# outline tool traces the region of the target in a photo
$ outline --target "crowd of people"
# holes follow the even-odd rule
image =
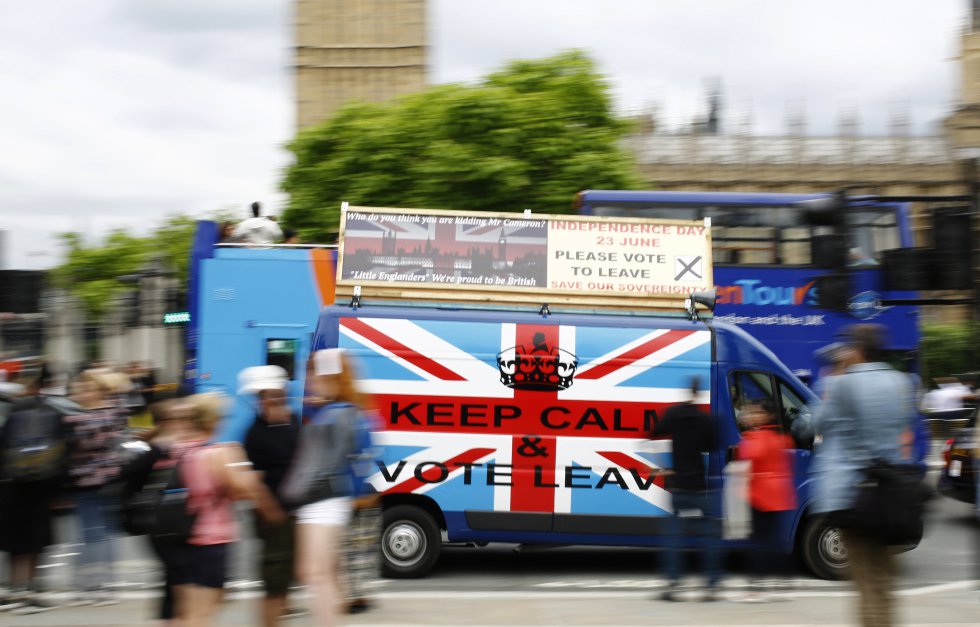
[[[340,349],[318,350],[309,358],[301,413],[289,403],[287,372],[275,365],[254,366],[239,373],[238,401],[253,407],[255,418],[242,443],[220,441],[216,431],[233,399],[211,392],[156,401],[152,374],[138,363],[119,370],[96,363],[68,381],[66,392],[72,402],[50,402],[51,374],[43,367],[19,374],[20,388],[0,432],[0,549],[10,554],[10,592],[0,600],[0,609],[26,614],[52,609],[51,602],[38,592],[38,557],[53,542],[51,516],[56,508],[74,507],[82,546],[74,573],[76,597],[71,604],[113,604],[115,542],[121,532],[145,536],[162,568],[164,589],[157,617],[166,624],[194,626],[212,624],[221,605],[231,546],[242,537],[235,515],[235,502],[250,502],[255,515],[251,526],[261,547],[255,566],[266,590],[259,609],[262,625],[271,626],[302,611],[289,595],[295,583],[305,584],[316,625],[338,625],[341,613],[363,611],[371,606],[366,584],[379,573],[380,499],[366,479],[377,469],[371,434],[378,426],[369,401],[359,390],[353,358]],[[704,600],[717,600],[724,575],[723,538],[742,538],[748,545],[750,586],[742,601],[770,601],[776,588],[785,588],[792,566],[779,537],[797,508],[794,452],[803,440],[813,442],[814,510],[842,531],[859,597],[859,617],[863,625],[891,625],[893,620],[894,543],[870,533],[857,516],[871,467],[913,468],[925,453],[913,446],[921,395],[916,379],[885,364],[883,327],[866,324],[852,326],[840,343],[823,352],[829,364],[820,389],[821,405],[790,428],[771,398],[736,398],[741,444],[727,452],[732,472],[724,495],[706,460],[716,449],[718,422],[705,409],[704,380],[692,379],[689,399],[668,409],[649,437],[671,441],[673,463],[664,480],[673,501],[665,532],[670,540],[664,554],[669,584],[660,598],[678,602],[684,561],[681,550],[693,546],[701,551],[706,580]],[[153,429],[135,433],[128,422],[131,413],[145,407],[153,413]],[[959,403],[972,396],[956,387]]]
[[[239,401],[254,407],[255,420],[242,444],[221,441],[216,432],[233,399],[216,393],[202,393],[151,402],[152,430],[131,428],[134,382],[147,373],[133,364],[124,372],[101,365],[83,370],[67,384],[67,397],[44,394],[53,386],[46,369],[20,373],[17,390],[7,389],[12,404],[0,429],[0,549],[10,555],[10,590],[0,598],[0,611],[31,615],[63,605],[106,605],[118,602],[114,592],[117,543],[122,533],[145,537],[163,572],[163,592],[156,618],[167,624],[193,627],[212,624],[221,605],[232,545],[241,538],[235,504],[244,500],[253,506],[253,531],[261,546],[256,566],[266,590],[260,609],[262,625],[278,625],[282,618],[306,612],[288,601],[289,590],[299,582],[313,592],[309,605],[318,625],[335,625],[344,611],[357,612],[370,608],[364,580],[377,578],[377,538],[380,531],[379,501],[366,480],[374,462],[368,401],[358,392],[352,361],[338,349],[317,352],[310,361],[310,379],[302,417],[291,410],[287,396],[288,374],[278,366],[255,366],[240,373]],[[73,597],[55,602],[41,588],[37,569],[41,553],[55,541],[51,518],[56,509],[73,508],[82,545],[74,570]]]
[[[671,538],[666,561],[669,585],[660,598],[678,601],[677,584],[681,574],[679,548],[690,541],[700,550],[706,582],[703,600],[716,600],[722,575],[720,555],[722,537],[748,540],[750,587],[740,599],[750,603],[772,600],[775,588],[787,588],[791,565],[785,550],[780,549],[780,529],[786,529],[796,508],[793,450],[800,447],[800,441],[813,441],[812,482],[815,499],[812,511],[840,531],[850,564],[849,573],[858,590],[858,623],[868,626],[894,625],[895,546],[921,537],[922,509],[929,493],[922,483],[927,435],[918,409],[935,406],[936,401],[922,403],[917,377],[893,368],[885,360],[885,329],[879,325],[860,324],[850,327],[841,341],[820,352],[827,363],[819,388],[821,400],[813,415],[793,426],[784,423],[769,398],[738,398],[738,417],[743,436],[736,450],[729,452],[734,465],[744,463],[742,480],[734,473],[725,481],[725,495],[714,485],[705,460],[715,449],[717,421],[697,405],[698,381],[693,383],[690,400],[667,410],[651,437],[672,439],[673,466],[666,478],[673,499]],[[954,405],[976,398],[970,389],[942,379],[938,397],[955,396]],[[745,517],[749,523],[741,532],[731,519]]]

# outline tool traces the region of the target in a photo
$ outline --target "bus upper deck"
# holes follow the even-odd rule
[[[852,198],[840,216],[841,229],[807,219],[815,203],[831,198],[829,194],[806,194],[589,190],[578,193],[574,207],[582,215],[687,219],[711,218],[713,256],[718,296],[716,318],[740,325],[768,347],[802,379],[812,381],[818,374],[822,364],[814,351],[834,341],[844,326],[869,320],[889,326],[894,357],[910,357],[919,345],[918,306],[885,306],[880,303],[886,293],[881,265],[885,251],[914,246],[909,203]],[[845,246],[853,285],[845,312],[818,307],[818,278],[832,271],[821,257],[830,251],[819,246],[843,235],[847,242],[829,242]],[[887,294],[907,298],[908,292]]]

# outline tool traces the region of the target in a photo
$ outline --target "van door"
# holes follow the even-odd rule
[[[726,445],[726,462],[731,461],[735,454],[735,450],[746,427],[739,418],[742,408],[748,401],[765,399],[771,402],[780,419],[779,426],[781,432],[792,437],[794,444],[794,479],[799,503],[804,503],[808,500],[809,479],[812,439],[809,435],[810,410],[802,396],[783,378],[761,369],[743,368],[731,368],[726,376],[730,423],[721,430],[729,435],[724,441]],[[784,536],[786,551],[792,548],[792,529],[786,529]]]

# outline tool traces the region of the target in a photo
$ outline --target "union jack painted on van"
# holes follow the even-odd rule
[[[670,511],[670,498],[657,471],[670,465],[670,442],[647,440],[654,423],[668,406],[686,400],[692,376],[709,381],[711,333],[703,328],[659,329],[387,318],[340,317],[339,345],[356,354],[363,388],[373,395],[387,428],[377,436],[384,450],[371,483],[384,494],[410,493],[431,496],[446,511],[542,512],[583,514],[664,515]],[[707,393],[698,403],[709,404]]]

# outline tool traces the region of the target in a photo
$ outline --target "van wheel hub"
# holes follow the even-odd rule
[[[840,532],[837,528],[826,528],[820,542],[821,549],[830,561],[838,563],[846,563],[848,558],[847,551]]]
[[[394,561],[402,563],[410,563],[421,558],[425,551],[426,541],[423,531],[411,522],[403,521],[389,527],[384,537],[383,548],[386,556]]]

